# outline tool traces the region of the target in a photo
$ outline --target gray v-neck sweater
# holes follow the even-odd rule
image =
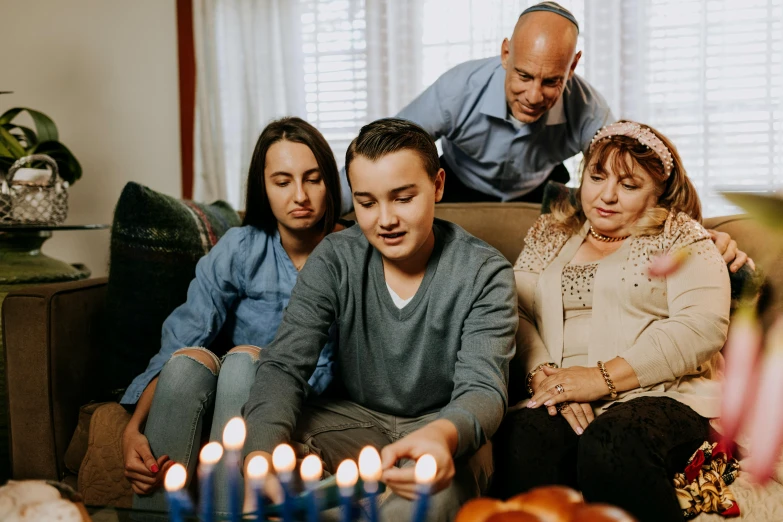
[[[333,321],[339,325],[339,339],[335,357],[350,400],[375,411],[403,417],[414,417],[437,411],[456,426],[460,437],[456,455],[474,451],[494,434],[506,411],[509,360],[513,357],[518,320],[514,278],[511,264],[496,250],[452,223],[435,219],[435,245],[420,286],[412,300],[402,310],[396,307],[386,287],[381,257],[356,226],[327,236],[311,255],[300,274],[274,341],[262,351],[256,378],[243,412],[248,425],[246,452],[262,450],[271,452],[277,444],[290,440],[307,391],[307,380],[312,373]]]

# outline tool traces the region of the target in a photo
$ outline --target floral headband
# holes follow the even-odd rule
[[[592,140],[590,146],[590,150],[600,140],[616,135],[625,136],[636,139],[640,143],[653,150],[658,156],[663,164],[665,175],[668,179],[670,175],[673,167],[673,157],[670,151],[664,144],[649,128],[643,127],[637,123],[629,121],[624,121],[611,124],[600,129]]]

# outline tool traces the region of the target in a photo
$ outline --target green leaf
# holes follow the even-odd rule
[[[26,142],[27,147],[25,148],[29,149],[35,146],[38,142],[38,140],[35,131],[34,131],[28,127],[9,123],[1,125],[7,130],[11,133],[15,128],[21,131],[23,135]]]
[[[11,122],[23,109],[21,108],[12,108],[7,111],[0,116],[0,126]]]
[[[10,155],[16,158],[23,157],[26,153],[25,149],[21,145],[4,127],[0,126],[0,141],[10,153]]]
[[[58,166],[60,176],[71,184],[81,178],[82,172],[82,168],[78,161],[68,148],[60,142],[56,141],[45,141],[37,144],[31,151],[31,153],[39,153],[46,154],[53,158]]]
[[[742,208],[752,217],[767,227],[781,231],[783,231],[783,200],[780,196],[735,192],[725,192],[721,194],[732,203]]]
[[[4,158],[2,157],[13,159],[13,156],[10,150],[4,145],[2,140],[0,140],[0,159]]]
[[[41,112],[27,108],[14,108],[7,111],[0,118],[0,125],[11,122],[18,114],[26,111],[32,119],[35,125],[38,141],[42,142],[47,141],[57,141],[59,137],[56,125],[51,118]]]

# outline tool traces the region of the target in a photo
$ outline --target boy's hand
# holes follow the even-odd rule
[[[431,492],[435,493],[445,488],[450,484],[455,472],[454,464],[452,456],[457,447],[458,435],[456,428],[450,421],[443,419],[438,419],[411,433],[396,442],[384,447],[381,452],[381,457],[383,473],[381,480],[399,496],[411,500],[416,497],[416,484],[414,474],[414,466],[407,466],[400,468],[394,467],[399,459],[409,459],[415,461],[424,454],[431,454],[435,459],[437,466],[437,472],[434,479]]]
[[[247,455],[243,464],[245,489],[243,513],[252,512],[255,508],[255,494],[252,490],[250,481],[247,478],[247,467],[251,459],[256,456],[263,456],[267,461],[269,466],[269,470],[264,482],[264,494],[272,504],[282,504],[284,497],[282,486],[274,471],[271,454],[261,451],[256,451]]]

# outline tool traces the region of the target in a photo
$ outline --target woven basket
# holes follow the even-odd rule
[[[57,164],[49,155],[35,154],[18,159],[4,176],[0,171],[0,225],[55,225],[60,224],[66,219],[68,208],[68,183],[59,178]],[[34,161],[44,162],[51,170],[51,175],[46,182],[15,181],[14,176],[21,167]]]

